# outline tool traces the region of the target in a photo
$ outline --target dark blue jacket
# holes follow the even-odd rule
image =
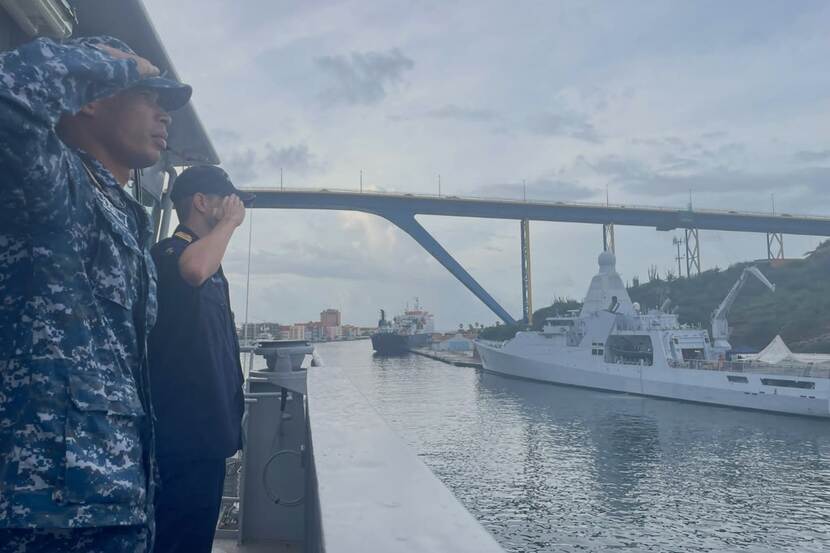
[[[221,268],[199,287],[190,286],[181,276],[178,265],[181,254],[198,237],[185,227],[179,226],[173,236],[159,242],[151,249],[158,273],[158,321],[150,336],[150,369],[152,396],[156,419],[156,443],[159,457],[201,458],[225,458],[233,455],[241,446],[241,420],[244,408],[242,385],[243,380],[237,335],[229,300],[228,285]]]

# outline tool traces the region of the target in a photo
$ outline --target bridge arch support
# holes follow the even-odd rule
[[[383,217],[408,234],[489,308],[506,324],[515,324],[516,321],[475,279],[416,219],[414,213],[408,212],[393,213],[385,212],[375,212],[374,214]]]

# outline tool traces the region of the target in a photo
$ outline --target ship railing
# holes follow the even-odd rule
[[[730,372],[741,372],[759,374],[783,374],[797,376],[819,378],[830,378],[830,367],[807,364],[788,363],[772,364],[752,360],[730,361],[691,360],[681,361],[669,360],[668,365],[673,368]]]
[[[506,341],[491,340],[479,338],[475,341],[489,347],[496,348],[502,348],[506,342]]]
[[[427,550],[463,553],[504,553],[503,549],[404,442],[389,427],[346,370],[324,365],[315,354],[309,364],[309,342],[267,342],[244,356],[247,368],[244,427],[245,439],[243,454],[227,464],[227,474],[234,484],[226,486],[218,538],[236,540],[242,551],[250,544],[256,551],[304,551],[310,553],[349,553],[368,549],[393,553],[416,553]],[[253,353],[266,357],[267,369],[253,365]]]
[[[645,358],[636,359],[630,358],[621,358],[615,358],[608,362],[613,364],[635,366],[641,366],[645,367],[654,365],[652,364],[654,363]]]

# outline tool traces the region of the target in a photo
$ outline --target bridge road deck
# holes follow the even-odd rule
[[[253,208],[314,209],[360,211],[385,217],[391,214],[439,215],[446,216],[583,223],[650,227],[665,231],[682,228],[710,230],[820,236],[830,236],[830,217],[818,216],[744,212],[733,210],[679,209],[673,208],[544,201],[475,198],[374,192],[338,191],[323,189],[286,189],[257,188],[245,190],[256,194]]]

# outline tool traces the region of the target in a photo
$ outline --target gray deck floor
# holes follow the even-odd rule
[[[301,545],[295,544],[289,544],[278,542],[274,542],[251,544],[238,545],[235,539],[215,539],[213,546],[212,553],[300,553],[302,549]]]

